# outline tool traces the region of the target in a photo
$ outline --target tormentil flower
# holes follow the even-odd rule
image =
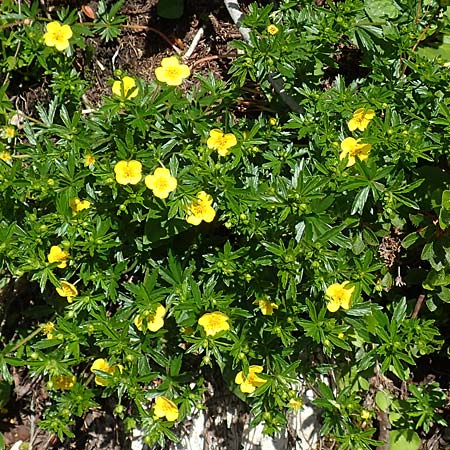
[[[59,375],[52,378],[51,381],[53,383],[53,387],[56,389],[63,390],[70,390],[74,387],[76,380],[76,376],[72,375]]]
[[[168,169],[159,167],[154,171],[153,175],[147,175],[145,178],[145,183],[148,188],[152,190],[153,194],[157,197],[162,199],[166,199],[169,195],[169,193],[175,190],[177,186],[177,179],[173,177]]]
[[[212,312],[210,313],[206,313],[199,318],[198,323],[201,327],[202,326],[207,336],[214,336],[219,333],[223,331],[227,331],[230,329],[229,318],[227,315],[221,312]]]
[[[267,26],[267,32],[272,35],[274,35],[278,33],[279,32],[279,28],[275,25],[273,24],[271,24]]]
[[[249,375],[245,376],[243,371],[237,373],[235,379],[235,383],[239,385],[241,392],[246,393],[253,393],[256,389],[256,388],[261,386],[268,381],[261,378],[256,374],[263,372],[263,367],[256,365],[251,365],[249,368],[248,374]]]
[[[341,307],[346,310],[350,309],[352,296],[356,286],[348,287],[345,286],[350,282],[346,281],[341,284],[337,283],[330,285],[326,290],[325,294],[329,301],[327,305],[327,309],[331,312],[335,312]]]
[[[303,407],[303,402],[301,399],[297,398],[291,398],[288,403],[288,407],[291,408],[296,412]]]
[[[165,417],[167,420],[172,422],[178,420],[179,412],[178,408],[174,402],[164,397],[158,397],[155,399],[154,412],[154,416],[157,418],[161,418]]]
[[[126,99],[131,99],[137,96],[139,90],[134,79],[128,76],[124,76],[121,80],[117,80],[113,82],[112,89],[112,93],[117,96]]]
[[[9,140],[13,139],[15,136],[15,128],[11,126],[5,126],[2,131],[2,137],[3,137]]]
[[[190,70],[188,66],[184,64],[181,64],[176,56],[170,56],[172,57],[162,58],[161,66],[155,69],[155,75],[158,81],[163,82],[171,86],[176,86],[181,85],[184,79],[190,76]]]
[[[208,148],[217,150],[220,156],[227,156],[229,153],[229,149],[237,144],[237,140],[234,134],[230,133],[224,133],[218,129],[213,129],[209,132],[210,136],[207,141]]]
[[[112,376],[113,376],[117,367],[121,373],[123,370],[123,366],[119,364],[110,366],[108,362],[105,359],[101,358],[95,360],[90,369],[92,373],[98,371],[103,372]],[[94,380],[96,384],[103,386],[108,386],[110,382],[110,378],[103,377],[100,375],[96,375]]]
[[[53,332],[55,329],[55,324],[52,322],[47,322],[46,324],[42,325],[42,329],[41,327],[43,333],[46,334],[47,339],[53,339],[54,337]]]
[[[96,160],[94,156],[90,154],[88,154],[84,156],[84,166],[87,167],[94,164]]]
[[[50,47],[55,47],[59,51],[63,51],[69,47],[69,41],[73,34],[71,27],[68,25],[61,25],[58,21],[54,21],[46,24],[46,32],[43,36],[44,41],[46,45]]]
[[[70,207],[72,210],[72,214],[75,215],[80,211],[81,211],[90,207],[90,203],[87,199],[82,201],[77,197],[70,199],[69,203]]]
[[[134,160],[126,161],[122,160],[122,161],[117,162],[114,168],[117,183],[124,185],[130,184],[135,185],[141,180],[142,176],[142,164],[138,161]]]
[[[72,303],[74,297],[78,296],[78,291],[76,287],[72,284],[64,280],[60,281],[61,286],[60,288],[56,288],[57,293],[62,297],[66,297],[68,302]]]
[[[257,303],[263,315],[272,315],[274,310],[279,308],[277,304],[272,302],[267,298],[265,298],[257,300]]]
[[[370,122],[375,116],[375,111],[371,109],[359,108],[353,114],[353,116],[348,123],[348,127],[350,131],[355,131],[353,130],[359,129],[360,131],[364,131]]]
[[[203,221],[211,223],[214,219],[216,212],[212,206],[213,200],[212,196],[201,190],[197,195],[197,199],[187,206],[187,212],[186,221],[193,225],[199,225]]]
[[[351,137],[348,137],[341,142],[341,147],[342,151],[340,155],[340,160],[344,159],[348,156],[347,168],[355,164],[357,157],[362,161],[367,160],[372,147],[372,144],[365,144],[359,143],[361,139],[355,139]]]
[[[139,331],[145,331],[145,325],[149,331],[156,332],[164,326],[164,317],[166,313],[166,310],[164,306],[160,304],[158,304],[153,314],[150,313],[150,311],[146,311],[141,315],[137,315],[134,320],[134,324]]]
[[[67,261],[69,257],[69,253],[58,246],[52,246],[48,255],[47,256],[48,262],[51,263],[57,262],[60,263],[56,266],[59,268],[65,268],[67,265]]]
[[[0,160],[4,161],[5,162],[10,162],[12,160],[11,153],[7,151],[2,151],[4,152],[0,152]]]

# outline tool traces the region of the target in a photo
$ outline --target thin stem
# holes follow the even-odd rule
[[[42,327],[39,327],[26,337],[21,340],[10,350],[9,354],[16,351],[18,349],[25,344],[35,337],[38,334],[42,331]]]

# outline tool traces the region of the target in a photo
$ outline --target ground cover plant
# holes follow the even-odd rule
[[[287,415],[302,409],[305,388],[313,389],[322,424],[322,445],[329,448],[410,450],[443,446],[449,413],[449,347],[450,257],[449,106],[448,7],[445,2],[412,0],[279,1],[246,4],[240,30],[250,34],[231,43],[228,53],[203,58],[227,63],[221,74],[181,57],[180,44],[156,30],[166,47],[156,65],[144,75],[121,66],[100,80],[91,63],[97,50],[113,45],[126,30],[154,32],[154,27],[129,23],[123,2],[58,2],[44,10],[45,2],[5,1],[0,5],[1,74],[0,105],[0,225],[1,297],[0,406],[6,417],[17,396],[16,376],[27,376],[46,391],[37,425],[68,447],[80,421],[92,410],[110,404],[127,437],[138,427],[151,449],[179,439],[177,426],[204,406],[211,372],[250,408],[253,425],[263,423],[265,433],[274,434],[287,426]],[[17,107],[21,91],[45,81],[45,96],[26,112]],[[185,3],[160,1],[151,12],[179,21],[187,11]],[[0,448],[13,444],[0,437]]]

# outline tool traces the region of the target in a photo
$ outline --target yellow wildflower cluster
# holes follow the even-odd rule
[[[348,159],[346,168],[354,165],[357,158],[362,161],[367,160],[370,152],[372,148],[372,144],[362,143],[360,139],[355,139],[352,137],[346,137],[341,143],[341,147],[340,160]],[[353,113],[352,117],[348,123],[348,127],[351,132],[357,130],[364,131],[375,116],[375,111],[371,109],[359,108]]]

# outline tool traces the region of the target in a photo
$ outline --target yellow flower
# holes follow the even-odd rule
[[[239,385],[241,392],[246,393],[253,393],[257,387],[262,386],[267,380],[260,378],[257,374],[263,372],[263,367],[256,365],[251,365],[247,376],[244,375],[243,371],[238,373],[235,378],[235,383]]]
[[[337,337],[340,339],[344,339],[345,335],[343,332],[340,332]]]
[[[12,160],[11,153],[7,151],[2,151],[4,152],[0,152],[0,160],[4,161],[5,162],[10,162]]]
[[[266,299],[261,299],[257,300],[258,304],[259,307],[263,315],[272,315],[274,310],[279,308],[277,304],[269,301],[271,300],[264,298]]]
[[[269,125],[274,126],[278,124],[278,119],[274,117],[270,117],[272,118],[269,118]]]
[[[145,178],[145,183],[148,188],[152,190],[155,196],[162,199],[166,199],[169,195],[169,193],[175,190],[177,186],[177,179],[171,175],[168,169],[159,167],[154,171],[153,175],[147,175]]]
[[[121,80],[117,80],[113,82],[112,89],[112,93],[117,96],[126,99],[131,99],[137,96],[139,90],[134,79],[128,76],[124,76]]]
[[[61,25],[58,21],[54,21],[46,24],[46,32],[43,36],[44,41],[46,45],[50,47],[55,47],[59,51],[63,51],[69,47],[69,40],[73,35],[70,25]]]
[[[372,147],[372,144],[365,144],[359,143],[360,139],[355,140],[354,138],[348,137],[341,142],[341,147],[342,151],[340,155],[340,159],[343,160],[348,156],[347,168],[355,164],[357,157],[361,160],[367,160]]]
[[[237,140],[234,134],[230,133],[225,134],[221,130],[217,129],[213,129],[209,132],[210,136],[207,141],[208,148],[212,149],[217,150],[220,156],[227,156],[229,153],[229,149],[237,144]]]
[[[2,137],[6,138],[7,139],[13,139],[15,136],[15,128],[11,126],[5,126],[3,129],[2,133]]]
[[[193,225],[199,225],[203,221],[211,223],[214,219],[216,212],[212,206],[213,199],[210,195],[203,191],[202,191],[197,194],[197,200],[191,203],[187,208],[187,212],[186,221]]]
[[[60,281],[61,286],[60,288],[56,288],[57,293],[62,297],[66,297],[68,302],[72,303],[74,296],[75,298],[78,294],[77,288],[72,284],[64,280]]]
[[[141,174],[142,170],[142,164],[138,161],[134,160],[126,161],[122,160],[122,161],[117,162],[114,168],[114,171],[116,175],[116,181],[120,184],[126,185],[131,184],[135,185],[141,180],[142,176]]]
[[[279,28],[273,24],[271,24],[267,26],[267,32],[272,35],[274,35],[278,33],[279,32]]]
[[[353,130],[359,129],[360,131],[364,131],[370,122],[375,116],[375,111],[371,109],[359,108],[353,114],[353,116],[348,123],[348,127],[350,131],[355,131]]]
[[[157,418],[161,418],[166,417],[167,420],[172,422],[178,420],[179,412],[178,408],[174,402],[164,397],[157,397],[155,401],[154,410],[154,416]]]
[[[363,410],[361,413],[361,418],[364,420],[366,420],[370,418],[370,412],[366,410]]]
[[[291,398],[288,403],[288,407],[293,409],[296,412],[303,407],[303,402],[301,399],[295,398]]]
[[[171,86],[177,86],[181,84],[185,78],[190,77],[190,70],[188,66],[184,64],[181,64],[176,56],[170,56],[172,57],[163,58],[161,63],[161,67],[155,68],[155,75],[158,81],[163,82]]]
[[[74,387],[76,380],[76,376],[72,375],[60,375],[53,377],[51,380],[55,389],[64,390],[70,390]]]
[[[86,167],[94,164],[96,160],[94,156],[90,154],[88,154],[84,156],[84,166]]]
[[[346,281],[341,284],[337,283],[330,285],[326,290],[325,294],[329,301],[327,305],[327,309],[331,312],[335,312],[341,307],[347,311],[351,306],[351,300],[355,287],[345,287],[350,281]]]
[[[123,370],[123,366],[119,364],[110,366],[108,362],[105,359],[101,358],[94,361],[90,369],[94,373],[97,371],[103,372],[113,377],[117,367],[121,373]],[[110,382],[110,378],[101,377],[100,375],[96,375],[94,380],[96,384],[103,386],[108,386]]]
[[[90,207],[90,203],[87,199],[82,201],[77,197],[70,199],[69,203],[70,207],[72,210],[72,214],[75,215],[80,211],[81,211]]]
[[[48,322],[42,326],[42,332],[47,335],[47,339],[53,339],[54,337],[53,333],[52,333],[55,329],[55,324],[52,322]]]
[[[164,317],[166,313],[166,310],[164,306],[160,304],[158,304],[154,313],[152,315],[149,311],[145,311],[142,315],[137,315],[134,320],[134,324],[139,331],[144,331],[145,324],[148,330],[153,332],[157,331],[164,326]]]
[[[48,255],[47,256],[48,262],[51,263],[57,262],[60,263],[56,266],[60,268],[65,268],[67,265],[67,260],[69,256],[68,252],[62,249],[58,246],[52,246]]]
[[[230,329],[229,318],[227,315],[221,312],[213,312],[202,315],[198,321],[198,324],[203,327],[205,332],[207,336],[214,336],[219,333],[223,331],[227,331]]]

